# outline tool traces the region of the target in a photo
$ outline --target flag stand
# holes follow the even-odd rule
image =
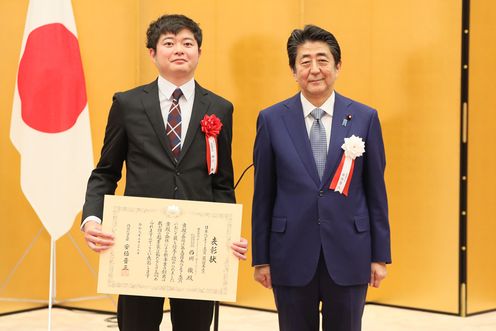
[[[43,225],[37,233],[17,262],[13,268],[7,276],[4,281],[0,286],[0,293],[4,290],[10,282],[13,276],[33,247],[36,242],[40,236],[43,230]],[[12,298],[0,297],[0,301],[22,302],[33,303],[46,303],[46,300],[33,299],[25,298],[20,298],[14,299]]]
[[[50,279],[48,307],[48,331],[51,331],[52,319],[52,310],[54,303],[58,306],[64,308],[60,304],[67,302],[72,302],[88,300],[94,300],[104,298],[109,298],[116,307],[116,304],[111,295],[101,295],[97,296],[85,297],[72,298],[61,301],[57,303],[56,300],[56,241],[51,238],[50,263]],[[83,260],[88,268],[95,278],[97,278],[97,275],[95,271],[91,266],[91,265],[84,255],[80,248],[70,233],[68,233],[69,238]]]
[[[29,303],[48,304],[48,306],[40,307],[41,308],[48,308],[48,331],[51,331],[52,321],[52,309],[55,307],[65,308],[59,304],[62,304],[68,302],[73,302],[106,298],[110,299],[116,307],[116,301],[109,295],[104,295],[70,298],[57,302],[56,297],[56,241],[50,237],[50,263],[49,296],[48,301],[44,300],[27,298],[16,298],[0,297],[0,301],[9,302],[20,302]],[[5,289],[18,269],[32,249],[39,238],[44,228],[43,226],[42,226],[30,243],[5,279],[0,285],[0,292]],[[68,233],[69,238],[88,268],[95,278],[98,277],[94,269],[93,269],[74,239],[72,235]]]

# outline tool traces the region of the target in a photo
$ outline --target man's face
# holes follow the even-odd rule
[[[157,67],[161,75],[166,79],[178,85],[182,84],[193,78],[195,70],[198,64],[200,53],[197,43],[192,32],[187,29],[183,29],[176,35],[169,33],[161,35],[156,46],[156,51],[150,48],[150,56]]]
[[[325,42],[317,41],[308,41],[298,46],[295,64],[295,69],[293,73],[297,81],[304,96],[308,99],[321,98],[325,98],[329,97],[334,89],[334,84],[338,76],[340,67],[340,63],[336,65],[333,57],[328,46]]]

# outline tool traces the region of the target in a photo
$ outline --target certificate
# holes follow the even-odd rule
[[[241,230],[242,206],[238,204],[204,202],[105,195],[103,231],[115,235],[114,246],[100,255],[98,280],[98,293],[181,298],[224,301],[236,301],[238,265],[238,259],[231,253],[230,244],[234,241],[239,241]]]

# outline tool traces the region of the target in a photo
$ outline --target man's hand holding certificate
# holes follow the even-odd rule
[[[186,298],[208,300],[235,301],[237,284],[238,260],[231,251],[231,243],[239,240],[241,229],[242,205],[231,204],[116,196],[108,195],[105,198],[103,232],[113,234],[115,238],[113,247],[101,254],[98,284],[98,292],[103,293],[125,294],[147,296]]]

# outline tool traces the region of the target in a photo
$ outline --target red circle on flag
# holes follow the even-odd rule
[[[84,76],[77,38],[62,24],[55,23],[42,26],[34,30],[29,34],[19,66],[18,79],[18,89],[21,102],[22,119],[30,127],[41,132],[54,133],[66,131],[74,125],[79,115],[83,110],[87,102]]]

